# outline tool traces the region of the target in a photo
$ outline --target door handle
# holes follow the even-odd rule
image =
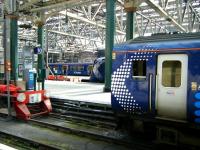
[[[149,74],[149,109],[151,113],[152,107],[152,81],[153,75],[151,74]]]
[[[155,105],[155,109],[159,108],[158,107],[158,93],[160,89],[158,87],[158,82],[159,74],[157,74],[156,77],[156,88],[155,92],[156,90],[155,97],[155,102],[156,100]]]

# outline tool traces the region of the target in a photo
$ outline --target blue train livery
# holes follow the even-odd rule
[[[93,66],[93,63],[49,63],[49,68],[50,68],[52,73],[55,75],[60,75],[77,76],[90,76]]]
[[[113,50],[112,59],[113,59],[112,70],[111,95],[111,101],[113,110],[119,114],[134,116],[142,116],[149,115],[154,117],[152,118],[159,118],[168,119],[176,121],[180,121],[200,123],[200,33],[189,33],[185,34],[180,34],[155,35],[150,37],[140,37],[115,46]]]
[[[104,82],[105,76],[105,57],[99,57],[101,58],[97,58],[94,62],[92,72],[90,77],[90,81],[93,82]]]
[[[64,76],[90,76],[89,82],[104,82],[105,72],[105,57],[101,57],[96,59],[95,59],[94,63],[51,63],[50,62],[49,67],[51,70],[51,74],[55,75]],[[55,79],[53,78],[52,78],[53,80]],[[64,78],[61,79],[64,80]]]

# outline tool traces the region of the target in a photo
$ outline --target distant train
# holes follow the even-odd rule
[[[92,71],[90,77],[90,81],[93,82],[104,82],[105,78],[105,57],[99,57],[101,58],[97,58],[94,62]]]
[[[141,118],[166,120],[170,120],[173,122],[183,122],[196,124],[200,125],[200,33],[189,33],[187,34],[176,34],[156,35],[149,37],[140,37],[115,46],[113,50],[112,59],[112,71],[111,94],[111,101],[113,109],[118,115]]]
[[[93,63],[49,63],[49,67],[54,75],[61,75],[78,76],[90,76],[93,66]]]
[[[100,57],[102,58],[98,58],[93,62],[95,63],[50,63],[49,66],[51,74],[56,75],[58,80],[63,80],[65,79],[64,76],[90,76],[89,82],[104,82],[104,78],[105,74],[104,70],[105,66],[105,57]],[[54,77],[50,76],[49,76],[50,78],[48,79],[55,79]]]

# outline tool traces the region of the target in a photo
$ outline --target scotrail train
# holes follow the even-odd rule
[[[92,63],[50,63],[49,66],[51,70],[54,73],[52,74],[59,75],[64,75],[81,76],[89,76],[91,73],[93,65]]]
[[[200,33],[193,33],[189,34],[176,34],[156,35],[149,37],[140,37],[122,44],[117,45],[114,47],[112,57],[113,61],[112,68],[111,99],[112,107],[117,114],[133,117],[136,116],[140,118],[146,118],[143,116],[151,116],[151,119],[156,120],[169,120],[177,122],[183,122],[195,125],[200,127]]]
[[[50,62],[49,67],[53,76],[51,74],[49,77],[50,80],[54,80],[56,75],[57,79],[58,80],[64,80],[66,76],[90,76],[89,82],[104,82],[104,75],[105,57],[100,57],[95,60],[94,63],[51,63]]]

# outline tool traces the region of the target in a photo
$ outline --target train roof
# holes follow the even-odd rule
[[[196,32],[198,33],[175,33],[171,34],[163,33],[154,34],[151,36],[146,36],[146,37],[144,36],[138,37],[134,39],[130,40],[124,43],[132,44],[130,43],[151,42],[155,42],[166,41],[181,40],[187,40],[196,39],[200,39],[200,32]]]
[[[191,48],[191,44],[189,43],[193,42],[194,44],[194,46],[196,46],[200,47],[200,32],[196,32],[198,33],[182,33],[170,34],[162,33],[144,37],[145,36],[138,37],[136,38],[114,46],[114,50],[127,50],[134,49],[136,50],[141,48],[142,47],[147,46],[151,46],[159,48],[163,47],[172,48],[180,47],[181,48],[186,48],[190,46]],[[185,42],[182,42],[183,41]]]

